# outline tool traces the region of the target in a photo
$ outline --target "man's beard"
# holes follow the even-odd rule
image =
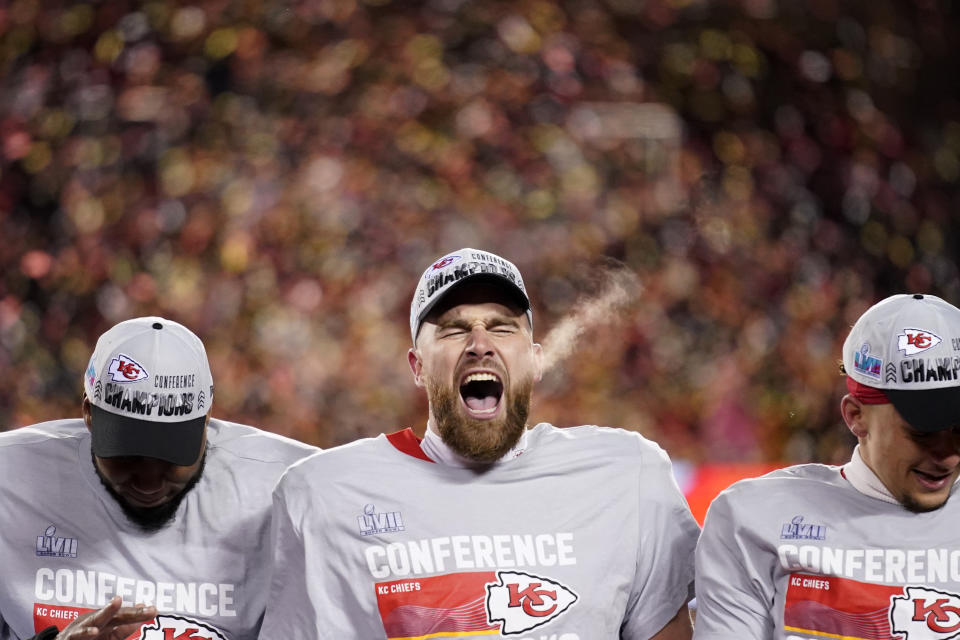
[[[506,388],[500,402],[507,402],[505,415],[491,420],[478,420],[463,414],[458,405],[461,401],[459,391],[429,380],[427,389],[433,417],[442,440],[457,454],[469,460],[487,464],[498,460],[517,444],[524,431],[529,413],[529,405],[534,381],[529,378],[520,382],[514,393],[508,395]]]
[[[937,510],[945,506],[946,503],[950,496],[941,503],[935,505],[929,506],[923,504],[908,495],[904,495],[903,499],[900,501],[902,506],[907,510],[913,513],[925,513]]]
[[[119,505],[127,518],[144,532],[152,533],[165,527],[173,520],[180,505],[183,500],[199,481],[205,468],[206,451],[204,451],[199,467],[196,473],[189,481],[181,492],[166,502],[154,507],[138,507],[127,503],[124,499],[110,484],[101,472],[93,455],[94,468],[102,484],[106,490]]]

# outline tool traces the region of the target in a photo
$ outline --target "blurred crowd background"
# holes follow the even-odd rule
[[[640,286],[588,322],[535,390],[532,418],[562,425],[589,423],[633,428],[660,442],[674,458],[692,463],[844,460],[853,444],[838,415],[840,347],[852,322],[872,303],[895,292],[928,292],[960,304],[955,224],[960,203],[960,23],[957,2],[876,0],[499,0],[125,1],[71,2],[12,0],[0,11],[0,429],[80,414],[81,376],[98,335],[117,321],[149,313],[188,324],[207,344],[216,383],[214,414],[326,446],[409,426],[423,433],[427,404],[407,370],[408,310],[416,279],[437,256],[464,246],[494,250],[519,265],[533,297],[536,335],[543,338],[604,291],[609,272],[635,274]]]

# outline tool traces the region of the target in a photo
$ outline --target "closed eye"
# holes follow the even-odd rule
[[[511,317],[503,316],[498,315],[498,316],[491,318],[487,324],[487,330],[493,333],[506,334],[511,334],[516,332],[520,328],[517,320]]]
[[[509,335],[517,332],[517,326],[497,326],[490,329],[490,332],[499,335]]]

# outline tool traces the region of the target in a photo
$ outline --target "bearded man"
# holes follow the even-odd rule
[[[54,420],[0,434],[0,640],[18,640],[36,635],[34,640],[149,640],[168,638],[255,640],[259,635],[272,556],[266,546],[272,489],[287,466],[317,449],[261,430],[212,417],[213,379],[203,342],[185,326],[161,317],[141,317],[119,323],[100,336],[83,377],[82,418]]]
[[[560,429],[545,423],[527,429],[531,390],[542,374],[542,348],[533,341],[530,303],[519,270],[510,262],[492,253],[465,248],[436,260],[420,278],[411,306],[409,363],[416,385],[426,390],[430,414],[422,441],[410,429],[328,450],[290,468],[274,493],[273,528],[274,572],[261,639],[312,638],[344,640],[513,637],[570,640],[686,640],[692,633],[686,605],[692,594],[692,554],[699,531],[673,478],[665,451],[638,434],[593,426]]]

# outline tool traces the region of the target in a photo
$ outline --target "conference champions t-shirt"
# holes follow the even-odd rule
[[[742,481],[722,493],[710,506],[697,552],[697,607],[696,640],[801,640],[829,638],[876,640],[943,640],[960,637],[960,504],[955,488],[945,507],[926,513],[913,513],[896,504],[861,493],[842,475],[839,467],[810,464],[780,470],[759,478]]]
[[[92,465],[89,434],[82,420],[53,421],[0,434],[0,639],[25,638],[52,624],[62,628],[80,614],[100,608],[118,593],[127,605],[141,602],[157,606],[160,615],[131,637],[147,640],[236,640],[256,638],[266,598],[270,552],[268,548],[270,493],[285,467],[318,449],[243,425],[212,419],[208,424],[206,463],[202,478],[182,502],[174,521],[158,532],[146,533],[129,522],[114,499],[105,490]]]
[[[274,495],[274,548],[278,555],[262,635],[263,640],[298,638],[350,640],[505,637],[523,639],[589,640],[649,638],[671,620],[692,594],[693,550],[699,530],[671,474],[669,459],[660,447],[632,432],[590,426],[561,429],[542,423],[530,430],[520,455],[482,472],[430,462],[410,430],[353,443],[312,456],[288,470]]]

